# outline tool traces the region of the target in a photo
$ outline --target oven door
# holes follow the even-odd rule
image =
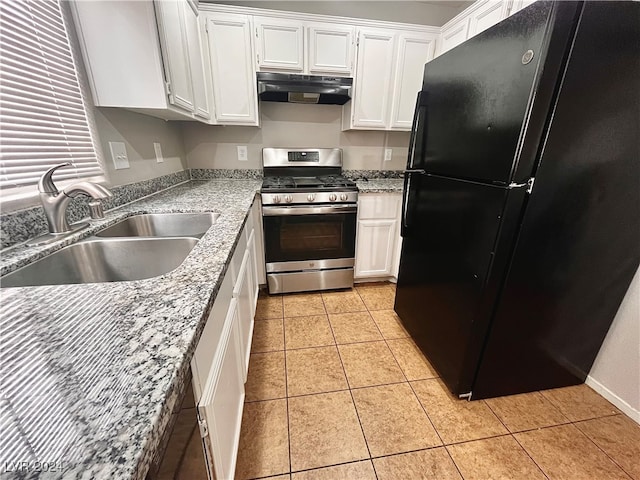
[[[354,263],[357,209],[356,205],[317,205],[315,206],[263,206],[263,215],[267,272],[277,272],[352,267]]]

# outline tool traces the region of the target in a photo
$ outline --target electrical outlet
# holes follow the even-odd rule
[[[239,161],[247,161],[248,159],[247,146],[237,146],[237,156]]]
[[[163,154],[162,156],[161,144],[157,142],[153,143],[157,163],[163,163],[164,161]]]
[[[109,142],[109,145],[114,166],[116,170],[122,169],[126,169],[130,167],[127,155],[125,143],[121,142]]]
[[[390,148],[386,148],[384,151],[384,161],[387,162],[392,160],[392,149]]]

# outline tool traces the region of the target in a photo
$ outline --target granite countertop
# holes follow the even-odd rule
[[[369,178],[368,180],[362,179],[355,180],[360,193],[401,193],[403,190],[403,178]]]
[[[144,280],[127,282],[12,288],[0,289],[2,303],[0,369],[0,457],[2,478],[33,478],[46,466],[35,462],[49,462],[46,478],[144,478],[173,410],[183,394],[193,354],[238,238],[261,181],[220,179],[203,182],[188,182],[109,212],[104,218],[66,242],[38,248],[19,247],[2,252],[1,271],[6,273],[133,214],[153,212],[219,212],[220,216],[215,225],[202,237],[181,266],[166,275]],[[19,473],[17,465],[4,462],[28,462]]]

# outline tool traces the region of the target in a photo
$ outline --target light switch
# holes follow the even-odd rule
[[[239,161],[247,161],[248,159],[247,146],[237,146],[237,156]]]
[[[392,149],[390,148],[386,148],[384,151],[384,161],[387,162],[392,160]]]
[[[157,163],[163,163],[164,161],[161,148],[161,144],[157,142],[153,143],[156,159],[157,159]]]
[[[109,145],[114,166],[115,170],[122,169],[126,169],[130,167],[127,155],[125,143],[121,142],[109,142]]]

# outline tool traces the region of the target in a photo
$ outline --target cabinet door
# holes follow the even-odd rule
[[[254,318],[257,304],[257,300],[259,291],[257,259],[256,250],[256,236],[255,229],[252,229],[247,244],[247,251],[249,256],[248,263],[249,261],[248,267],[249,271],[248,274],[250,298],[251,314],[252,319]]]
[[[355,79],[355,91],[353,100],[352,121],[352,127],[365,127],[369,129],[385,129],[389,123],[389,102],[392,86],[392,77],[394,61],[394,33],[389,31],[365,29],[360,29],[358,36],[357,69]]]
[[[536,0],[514,0],[511,8],[510,15],[511,15],[522,9],[523,9],[534,3],[535,3]]]
[[[309,73],[316,74],[320,74],[327,73],[333,75],[351,75],[353,68],[354,42],[354,28],[346,26],[327,24],[313,24],[308,27],[309,43]]]
[[[251,289],[251,267],[250,262],[252,261],[248,250],[246,248],[234,290],[233,295],[238,304],[238,309],[239,329],[241,341],[241,352],[243,360],[243,379],[246,380],[248,369],[253,329],[254,321],[252,303],[254,299]]]
[[[209,119],[211,115],[207,94],[203,61],[203,55],[200,37],[200,31],[198,23],[198,12],[193,10],[192,6],[188,1],[184,0],[181,5],[184,15],[184,26],[186,33],[189,63],[192,84],[194,105],[195,109],[194,114],[199,117]]]
[[[301,73],[304,69],[304,28],[301,22],[265,17],[256,17],[253,18],[257,37],[258,65],[260,70],[286,70]]]
[[[249,19],[246,15],[226,14],[206,14],[206,27],[212,76],[216,121],[221,124],[235,124],[258,125],[257,108],[257,94],[256,77],[252,62],[251,32]]]
[[[424,65],[434,57],[436,40],[436,35],[422,34],[422,35],[402,33],[399,36],[398,56],[395,71],[394,92],[392,109],[391,128],[410,131],[412,126],[413,117],[417,93],[421,90],[424,69]]]
[[[197,409],[198,417],[205,455],[210,478],[227,479],[234,478],[241,424],[244,398],[243,360],[239,336],[239,316],[237,300],[233,299],[230,304],[221,341],[217,350],[213,367]]]
[[[471,13],[470,18],[468,39],[478,34],[496,24],[508,16],[508,1],[485,0],[480,6]]]
[[[397,229],[397,221],[394,219],[386,220],[359,220],[358,223],[356,253],[355,272],[355,277],[385,277],[392,275],[392,268],[395,251],[395,237]]]
[[[444,53],[462,43],[468,38],[469,26],[469,18],[465,18],[443,29],[441,36],[440,54]]]
[[[170,103],[191,112],[195,111],[194,95],[192,85],[188,46],[184,18],[183,0],[164,0],[155,2],[158,20],[159,30],[169,99]]]

